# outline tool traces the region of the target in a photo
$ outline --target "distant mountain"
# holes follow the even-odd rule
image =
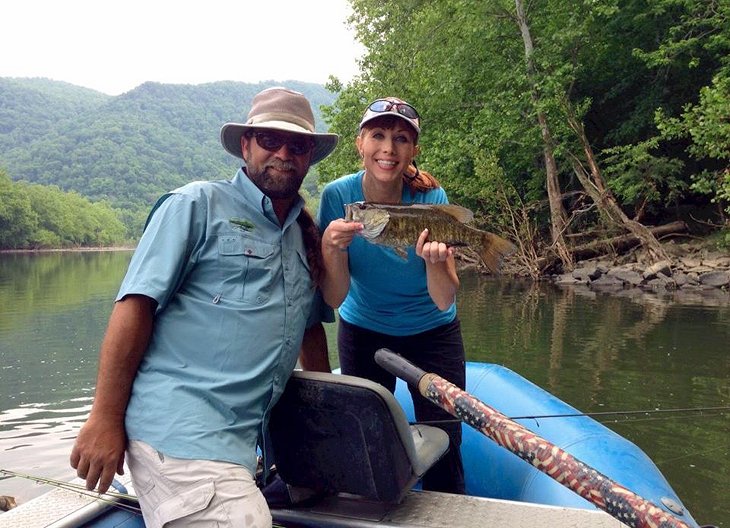
[[[324,130],[318,107],[332,104],[336,97],[321,85],[294,81],[257,83],[219,82],[200,85],[173,85],[148,82],[120,96],[112,96],[66,83],[42,79],[0,78],[0,167],[5,168],[12,179],[59,186],[64,191],[75,191],[94,200],[106,199],[119,208],[147,209],[160,194],[193,180],[230,178],[239,163],[222,149],[219,140],[219,129],[224,122],[245,120],[253,96],[265,87],[283,85],[304,93],[312,104],[319,128]]]

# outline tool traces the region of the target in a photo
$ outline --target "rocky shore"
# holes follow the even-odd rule
[[[613,257],[604,257],[578,262],[574,271],[549,277],[555,284],[561,287],[585,288],[591,291],[618,294],[637,295],[645,293],[662,297],[668,297],[681,302],[693,302],[717,304],[730,304],[730,251],[722,251],[706,243],[698,242],[676,242],[671,241],[663,244],[665,250],[672,260],[649,264],[644,251],[637,251],[631,254]]]

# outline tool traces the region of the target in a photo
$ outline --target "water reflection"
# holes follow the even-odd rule
[[[130,252],[52,252],[39,254],[0,254],[0,467],[51,478],[68,480],[75,475],[68,465],[68,459],[73,441],[90,408],[97,365],[97,351],[119,282],[130,257]],[[0,477],[0,495],[15,495],[21,502],[45,492],[47,487],[28,482]]]
[[[26,405],[0,412],[0,467],[17,471],[22,473],[62,480],[68,480],[76,476],[68,464],[68,460],[74,440],[91,407],[92,397],[88,397],[58,403]],[[13,495],[20,503],[48,491],[47,487],[13,478],[4,479],[0,476],[0,495]]]
[[[559,289],[547,284],[501,280],[464,272],[458,302],[468,359],[505,365],[585,412],[702,407],[730,405],[730,357],[728,353],[730,308],[726,293],[657,295],[628,290],[615,295],[574,288]],[[97,352],[111,307],[111,303],[131,254],[124,252],[33,255],[0,255],[0,467],[61,479],[74,476],[67,463],[73,439],[90,408],[97,363]],[[730,486],[729,424],[728,415],[688,413],[670,416],[604,417],[601,421],[640,446],[655,461],[698,521],[730,527],[730,510],[725,495]],[[9,494],[25,500],[42,492],[44,488],[14,479],[0,479],[0,494]],[[331,354],[335,355],[335,325],[327,325]]]
[[[459,307],[469,359],[503,364],[585,412],[726,406],[730,404],[730,358],[727,353],[730,340],[730,306],[718,292],[711,292],[710,300],[696,299],[689,305],[679,303],[675,297],[644,294],[638,291],[615,295],[572,288],[562,290],[548,285],[505,283],[482,277],[463,276]],[[648,415],[641,420],[619,416],[600,420],[644,449],[657,464],[698,520],[727,526],[730,521],[730,512],[725,495],[730,486],[730,444],[727,440],[730,430],[728,414],[709,413],[687,413],[668,416]]]

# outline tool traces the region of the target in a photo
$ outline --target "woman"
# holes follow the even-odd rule
[[[395,204],[427,203],[448,204],[446,193],[432,176],[416,168],[413,160],[419,151],[420,118],[414,107],[400,99],[389,97],[372,102],[364,112],[356,144],[365,169],[329,183],[323,190],[319,212],[319,226],[323,228],[322,251],[326,271],[322,291],[327,304],[339,309],[340,321],[338,336],[339,359],[342,373],[371,379],[394,391],[396,379],[377,365],[373,357],[376,350],[386,347],[402,355],[426,371],[434,372],[463,388],[465,379],[463,342],[454,302],[459,283],[452,249],[444,243],[428,239],[428,229],[422,232],[405,260],[389,248],[375,245],[356,235],[363,229],[362,223],[344,221],[344,204],[360,201]],[[423,489],[464,494],[464,478],[460,451],[461,423],[419,395],[416,389],[411,389],[417,421],[442,421],[440,425],[450,436],[450,452],[423,477]]]

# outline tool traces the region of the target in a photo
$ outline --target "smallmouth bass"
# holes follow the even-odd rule
[[[369,242],[394,248],[402,258],[406,257],[405,248],[415,245],[419,236],[424,229],[429,229],[428,239],[443,242],[450,247],[468,247],[475,251],[485,266],[493,273],[498,273],[503,258],[515,250],[515,246],[507,240],[492,233],[480,230],[465,223],[473,220],[473,214],[469,209],[453,204],[419,204],[401,205],[381,204],[369,202],[355,202],[345,205],[345,220],[363,223],[364,229],[360,234]]]

